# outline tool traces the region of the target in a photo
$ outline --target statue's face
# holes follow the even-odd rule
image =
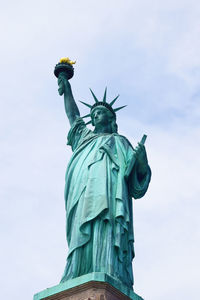
[[[108,110],[104,107],[102,106],[100,107],[101,106],[97,107],[92,110],[91,117],[93,121],[94,126],[96,127],[97,126],[102,126],[102,127],[108,124],[109,124],[110,120],[109,116],[108,115]]]
[[[62,96],[64,92],[64,83],[61,75],[60,77],[59,75],[58,80],[58,84],[59,88],[58,89],[59,95],[61,95]]]

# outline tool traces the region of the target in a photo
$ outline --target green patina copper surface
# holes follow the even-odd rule
[[[56,74],[58,78],[59,94],[64,96],[66,113],[69,119],[71,126],[68,136],[68,145],[72,147],[73,154],[67,168],[66,175],[65,195],[66,217],[66,234],[69,249],[66,266],[61,282],[65,282],[74,278],[87,274],[96,272],[105,273],[131,289],[133,284],[132,260],[134,256],[134,239],[132,205],[132,197],[136,199],[141,198],[147,190],[150,180],[151,174],[143,141],[134,149],[126,137],[118,134],[115,110],[110,106],[115,102],[115,98],[109,105],[106,101],[106,90],[102,101],[98,100],[94,94],[95,106],[85,104],[91,108],[89,115],[95,131],[89,129],[81,117],[69,84],[68,65],[66,71],[57,65]]]

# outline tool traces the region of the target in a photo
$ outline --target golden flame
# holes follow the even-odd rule
[[[71,65],[75,64],[76,62],[77,61],[72,61],[68,58],[70,57],[65,57],[61,58],[59,62],[62,63],[67,63]]]

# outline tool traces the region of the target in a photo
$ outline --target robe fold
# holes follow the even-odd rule
[[[137,163],[134,150],[131,144],[125,137],[118,134],[96,134],[87,128],[82,118],[78,118],[70,129],[68,136],[68,144],[71,145],[73,153],[66,172],[65,196],[66,218],[66,232],[68,245],[69,249],[66,267],[61,282],[92,272],[103,272],[108,274],[119,280],[131,288],[133,283],[132,260],[134,256],[134,249],[133,245],[134,241],[132,207],[132,197],[136,198],[141,198],[145,193],[148,187],[151,175],[150,167],[144,178],[140,181],[137,172]]]

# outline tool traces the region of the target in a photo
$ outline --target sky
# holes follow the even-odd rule
[[[200,235],[199,205],[200,186],[199,181],[200,159],[200,79],[200,2],[196,0],[167,0],[130,0],[90,1],[45,0],[13,1],[2,2],[0,14],[1,64],[0,82],[1,86],[0,111],[1,145],[0,158],[1,164],[0,177],[1,187],[0,191],[1,275],[1,298],[10,300],[14,298],[22,300],[32,299],[34,294],[59,283],[65,266],[67,247],[65,236],[64,181],[66,168],[72,152],[66,144],[67,134],[70,127],[64,111],[63,99],[58,95],[56,78],[53,73],[54,67],[61,57],[67,56],[76,61],[74,76],[71,80],[72,90],[82,115],[86,114],[87,110],[79,101],[93,102],[89,89],[93,89],[98,98],[102,98],[106,85],[108,89],[108,100],[120,94],[118,105],[128,105],[117,114],[119,133],[126,136],[135,147],[143,134],[147,134],[146,148],[152,172],[152,180],[147,194],[141,199],[134,201],[135,258],[133,264],[135,282],[134,291],[148,300],[189,299],[199,300],[199,276],[200,262],[199,257]]]

